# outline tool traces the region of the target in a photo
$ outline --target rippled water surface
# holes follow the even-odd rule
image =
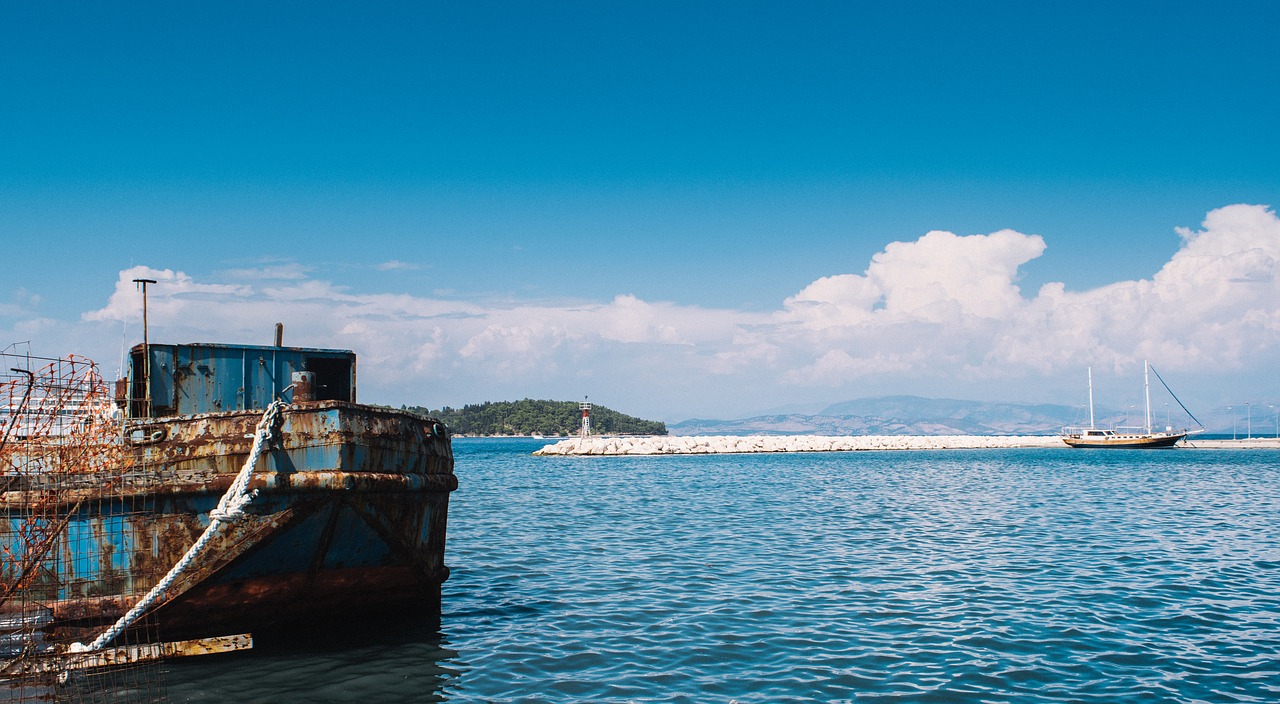
[[[537,441],[455,440],[460,489],[451,498],[447,560],[452,569],[439,624],[407,617],[336,637],[314,634],[246,653],[173,663],[166,677],[171,700],[196,702],[841,702],[1280,702],[1280,451],[1148,451],[1016,450],[604,458],[529,457]]]

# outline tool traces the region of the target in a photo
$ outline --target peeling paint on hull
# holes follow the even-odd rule
[[[150,613],[150,622],[165,639],[225,635],[313,619],[325,620],[338,611],[364,611],[403,605],[438,609],[440,585],[449,575],[444,562],[448,496],[457,486],[449,437],[443,424],[407,413],[341,401],[295,402],[285,410],[277,440],[260,458],[248,486],[257,493],[243,517],[225,527]],[[60,492],[62,510],[71,520],[59,537],[62,579],[48,583],[43,594],[63,635],[98,633],[127,610],[174,565],[207,527],[212,510],[248,456],[260,411],[241,411],[131,420],[124,428],[133,466],[117,487],[85,486],[83,492],[102,500],[80,503],[75,490]],[[30,503],[42,488],[29,484],[8,487],[0,497],[0,520],[20,521],[16,509]]]

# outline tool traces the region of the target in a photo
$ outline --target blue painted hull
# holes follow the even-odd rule
[[[438,609],[439,589],[448,574],[444,556],[449,492],[457,487],[448,432],[437,422],[401,412],[340,401],[294,403],[285,410],[277,439],[260,457],[248,484],[256,494],[242,517],[224,526],[203,553],[182,573],[145,621],[165,639],[247,632],[342,614],[407,606]],[[210,523],[209,515],[249,455],[258,410],[129,421],[126,427],[130,467],[111,489],[91,485],[59,494],[60,512],[70,518],[46,557],[48,578],[30,585],[26,600],[49,603],[61,643],[89,637],[123,614],[176,563]],[[34,500],[34,490],[5,492],[3,520],[10,521],[9,535],[19,535],[22,521],[38,520],[22,509]]]

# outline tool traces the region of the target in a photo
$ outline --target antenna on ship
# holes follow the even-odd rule
[[[141,278],[132,280],[141,288],[143,299],[144,363],[143,377],[144,381],[145,417],[152,417],[152,400],[150,380],[151,366],[151,360],[149,350],[148,312],[147,307],[147,284],[156,284],[156,280]]]
[[[579,405],[582,415],[579,438],[584,441],[590,434],[590,418],[589,413],[592,405],[585,400],[588,397],[584,396],[584,400]]]

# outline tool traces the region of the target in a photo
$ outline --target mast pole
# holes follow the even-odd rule
[[[1147,434],[1151,434],[1152,430],[1149,382],[1149,362],[1144,359],[1144,388],[1146,407],[1146,430]]]
[[[1092,381],[1091,366],[1088,369],[1088,390],[1089,402],[1090,424],[1090,429],[1095,429],[1093,394]]]

